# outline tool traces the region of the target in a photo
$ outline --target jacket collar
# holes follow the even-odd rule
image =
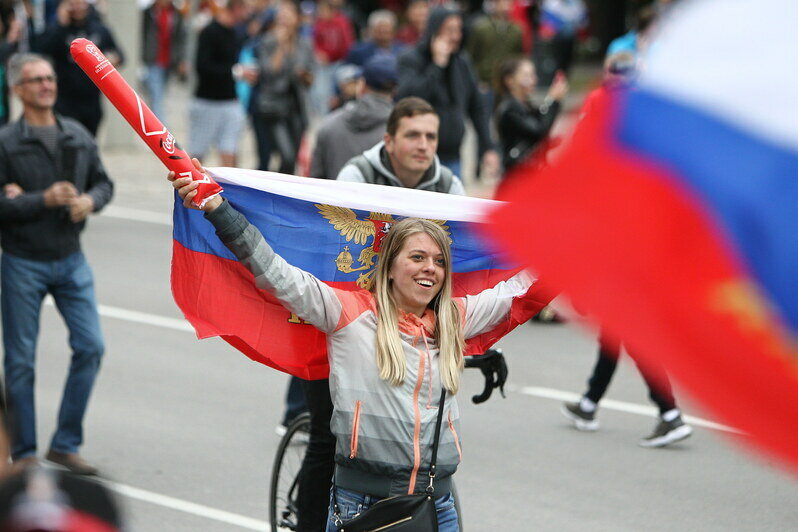
[[[428,308],[424,312],[421,317],[411,313],[398,309],[398,323],[400,331],[413,336],[419,336],[419,332],[423,332],[426,336],[430,337],[434,334],[436,326],[436,316],[434,311]]]
[[[376,150],[377,154],[376,161],[379,164],[375,167],[384,174],[391,177],[398,185],[404,188],[400,180],[395,174],[390,161],[390,158],[385,148],[384,141],[381,141],[368,151]],[[421,179],[414,188],[424,190],[430,190],[438,180],[440,176],[440,162],[437,154],[434,154],[432,164],[425,172]]]
[[[15,125],[19,137],[26,142],[34,142],[39,140],[32,134],[31,127],[27,122],[22,115],[17,121]],[[56,113],[55,116],[56,124],[59,130],[59,140],[63,141],[66,140],[71,140],[75,137],[72,132],[66,130],[64,126],[63,117]]]

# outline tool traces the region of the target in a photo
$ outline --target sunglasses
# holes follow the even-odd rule
[[[37,84],[41,84],[45,82],[54,83],[58,78],[54,75],[48,75],[44,76],[39,76],[22,80],[18,83],[21,85],[33,83]]]

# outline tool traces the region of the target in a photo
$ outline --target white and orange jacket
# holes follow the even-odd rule
[[[375,356],[377,312],[375,297],[367,290],[349,291],[333,288],[306,272],[289,264],[272,250],[257,229],[226,202],[206,217],[214,224],[218,237],[254,275],[257,286],[271,293],[288,309],[326,334],[330,371],[330,388],[334,409],[330,427],[336,438],[336,484],[341,487],[378,496],[384,496],[423,491],[429,483],[428,470],[441,391],[438,364],[439,349],[434,339],[435,314],[429,309],[421,318],[411,313],[400,316],[400,335],[406,358],[406,377],[402,384],[394,386],[380,379]],[[513,302],[520,298],[536,297],[531,289],[536,280],[524,271],[476,295],[456,299],[462,313],[465,338],[474,337],[494,328],[508,318]],[[461,443],[458,435],[459,413],[456,397],[447,394],[437,460],[436,493],[445,493],[462,456]]]

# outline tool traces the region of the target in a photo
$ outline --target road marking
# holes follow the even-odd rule
[[[172,318],[145,313],[104,305],[97,305],[101,316],[188,332],[195,332],[192,326],[185,320]],[[575,393],[549,388],[530,386],[525,387],[509,384],[505,387],[510,391],[518,392],[530,396],[561,401],[577,401],[581,396]],[[608,399],[602,399],[601,404],[602,408],[650,417],[654,417],[658,414],[656,407]],[[704,419],[685,414],[684,419],[694,425],[716,430],[737,434],[746,434],[737,429]],[[45,300],[45,304],[54,304],[50,295]]]
[[[109,205],[102,210],[101,215],[109,217],[127,220],[145,222],[171,226],[172,224],[172,218],[171,214],[167,214],[156,212]]]
[[[111,481],[99,479],[101,483],[119,495],[130,498],[205,518],[251,530],[263,532],[269,528],[269,522],[221,510],[203,505],[156,493]]]
[[[183,319],[178,319],[130,310],[104,305],[98,305],[98,311],[101,316],[119,319],[142,324],[151,325],[181,331],[191,332],[194,333],[194,329],[190,323]]]
[[[137,323],[181,331],[194,333],[195,331],[191,324],[184,319],[171,318],[154,314],[135,311],[107,305],[98,305],[98,313],[102,316]],[[45,298],[44,304],[51,306],[55,305],[52,296],[48,294]]]
[[[559,401],[574,401],[579,400],[581,396],[572,392],[563,391],[555,389],[541,387],[527,386],[526,387],[508,384],[506,388],[510,391],[518,392],[525,395],[542,398],[551,399]],[[654,407],[609,399],[602,399],[601,404],[601,408],[651,417],[655,417],[659,411]],[[728,432],[736,434],[746,434],[741,431],[721,424],[693,416],[685,415],[684,420],[694,425],[716,430]]]

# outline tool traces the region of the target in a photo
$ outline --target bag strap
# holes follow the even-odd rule
[[[436,474],[437,451],[439,444],[446,393],[446,388],[442,387],[441,395],[437,414],[436,427],[432,450],[432,456],[429,474],[430,482],[425,492],[431,496],[434,492],[433,482]],[[335,478],[335,473],[333,479],[332,495],[334,523],[340,527],[343,522],[340,517],[340,510],[337,501]]]
[[[434,491],[433,483],[436,473],[436,469],[437,453],[439,444],[442,422],[444,406],[446,394],[446,388],[442,387],[441,395],[437,417],[436,426],[432,451],[432,455],[429,474],[430,482],[426,490],[427,494],[432,494]]]

